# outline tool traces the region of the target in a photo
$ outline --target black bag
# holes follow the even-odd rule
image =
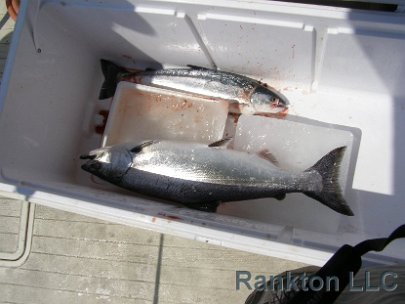
[[[387,238],[372,239],[364,241],[355,246],[343,245],[330,259],[322,268],[302,268],[292,272],[288,272],[290,276],[297,277],[304,272],[307,277],[314,275],[324,281],[328,278],[334,277],[338,278],[339,284],[334,288],[326,289],[326,285],[322,288],[308,288],[308,286],[303,286],[301,281],[294,285],[295,288],[287,289],[282,289],[287,279],[287,272],[277,276],[281,279],[277,282],[267,282],[266,286],[262,286],[251,293],[244,304],[328,304],[334,302],[349,283],[350,276],[358,272],[362,265],[362,261],[361,257],[369,251],[381,251],[392,241],[396,239],[405,237],[405,224],[399,227]]]

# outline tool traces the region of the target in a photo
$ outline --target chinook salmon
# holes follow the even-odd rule
[[[211,98],[216,98],[230,101],[239,106],[247,108],[245,112],[249,111],[252,113],[276,113],[285,112],[288,107],[288,103],[287,99],[274,89],[265,84],[251,78],[234,73],[215,70],[194,66],[189,66],[189,68],[150,70],[132,72],[120,67],[109,61],[105,60],[101,60],[102,69],[105,79],[100,92],[99,99],[105,99],[114,96],[118,81],[126,81],[146,85],[166,88]]]
[[[302,172],[291,172],[278,167],[272,155],[266,151],[255,154],[223,148],[226,139],[209,145],[161,140],[143,142],[139,144],[126,144],[107,147],[95,150],[86,155],[80,157],[88,161],[82,165],[82,169],[98,177],[118,186],[144,194],[161,198],[181,203],[191,208],[207,211],[215,212],[220,202],[227,202],[269,197],[283,199],[286,193],[301,192],[340,213],[347,215],[353,215],[352,211],[343,198],[338,181],[338,174],[341,160],[345,151],[345,147],[336,148],[321,159],[312,167]]]

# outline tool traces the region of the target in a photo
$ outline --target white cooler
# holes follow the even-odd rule
[[[405,14],[398,12],[365,11],[266,1],[205,0],[199,4],[188,0],[168,1],[102,0],[40,1],[22,1],[3,79],[0,97],[0,194],[131,226],[143,228],[252,252],[318,265],[322,265],[338,247],[346,243],[355,244],[367,238],[386,236],[405,220]],[[141,68],[157,66],[178,67],[190,64],[243,74],[265,81],[285,95],[290,101],[289,115],[284,119],[279,119],[246,115],[240,118],[235,141],[242,149],[264,140],[270,146],[282,165],[292,169],[303,169],[339,144],[348,145],[341,180],[345,196],[355,215],[351,217],[341,215],[301,194],[291,194],[283,201],[268,199],[223,204],[215,214],[191,210],[96,182],[80,169],[79,155],[101,145],[102,135],[95,132],[95,117],[100,110],[109,110],[109,101],[99,102],[98,95],[103,79],[100,67],[101,57],[126,67]],[[405,242],[397,241],[380,254],[368,254],[368,261],[393,264],[405,261]]]

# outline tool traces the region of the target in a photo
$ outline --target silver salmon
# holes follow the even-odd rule
[[[321,159],[312,167],[302,172],[292,172],[279,168],[269,152],[253,154],[221,147],[225,141],[221,141],[207,146],[203,144],[160,140],[143,142],[139,144],[126,144],[107,147],[95,150],[86,155],[80,157],[88,161],[82,165],[82,169],[102,179],[121,187],[141,193],[181,203],[191,208],[208,211],[215,212],[219,203],[269,197],[283,199],[286,193],[301,192],[340,213],[347,215],[353,215],[352,211],[343,198],[338,182],[339,166],[346,147],[336,148]]]
[[[288,108],[288,103],[287,99],[274,89],[263,83],[248,77],[233,73],[215,70],[194,66],[189,66],[189,68],[171,69],[149,70],[134,72],[129,72],[109,61],[105,60],[101,60],[102,69],[105,79],[100,94],[99,98],[104,99],[112,97],[115,92],[118,81],[126,81],[146,85],[166,88],[207,97],[227,100],[232,102],[243,109],[243,113],[284,113]]]

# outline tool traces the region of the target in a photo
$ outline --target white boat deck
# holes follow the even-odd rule
[[[250,291],[245,288],[239,291],[235,291],[235,271],[240,270],[248,270],[255,274],[275,274],[302,266],[302,264],[243,252],[171,236],[110,223],[37,205],[35,209],[35,216],[31,249],[27,260],[19,267],[0,266],[0,303],[140,303],[243,303]],[[7,199],[0,199],[0,247],[2,251],[15,250],[19,227],[19,216],[20,202]]]

